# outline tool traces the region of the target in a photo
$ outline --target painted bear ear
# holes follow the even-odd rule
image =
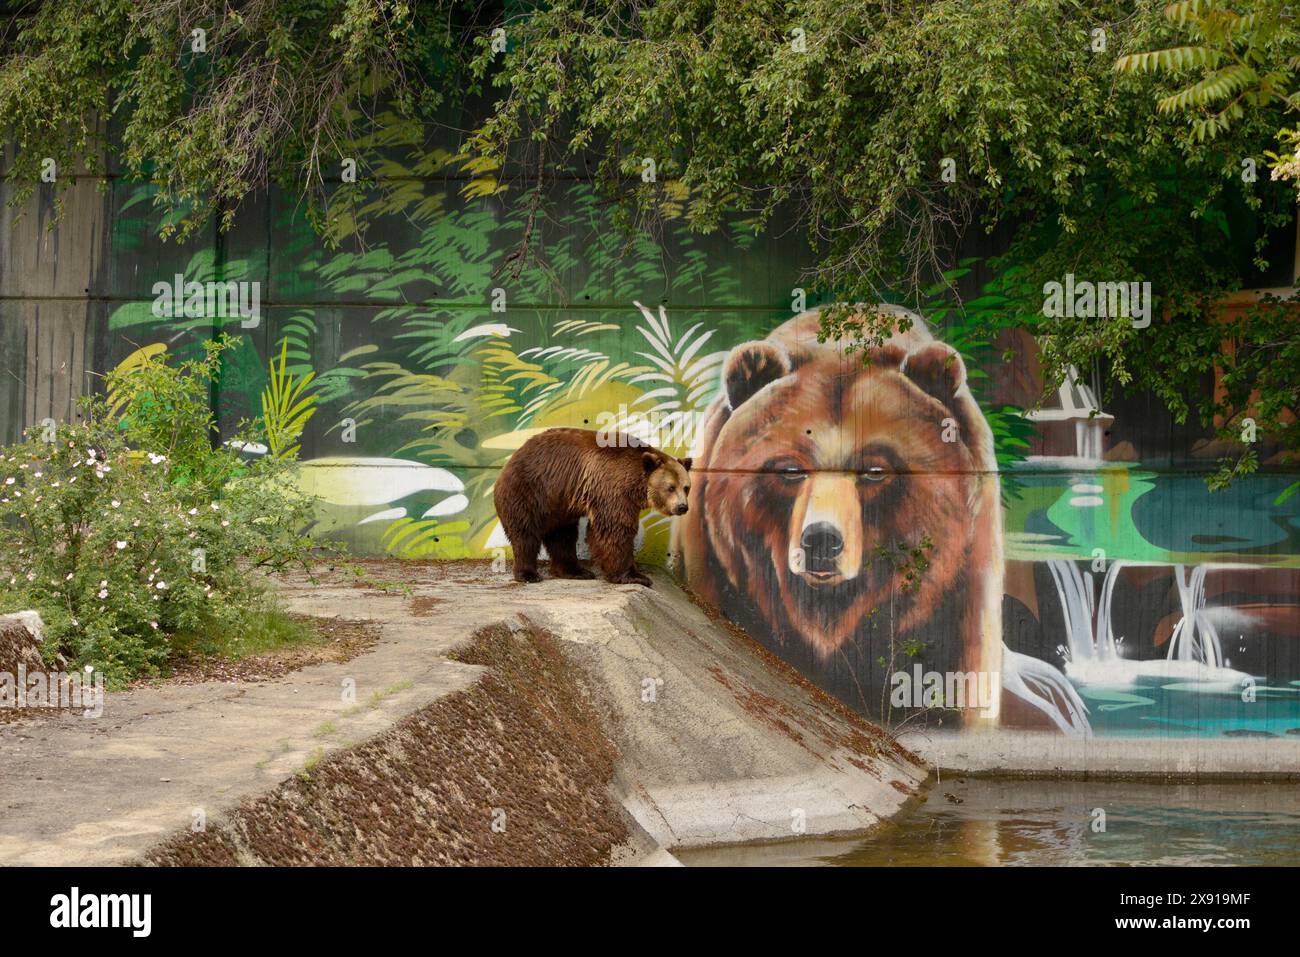
[[[654,472],[660,465],[659,457],[653,452],[644,452],[642,458],[644,471],[648,475]]]
[[[772,343],[759,341],[745,344],[733,350],[725,363],[723,373],[723,383],[729,405],[733,411],[766,385],[790,372],[790,363],[784,352]]]
[[[966,372],[963,361],[956,351],[944,343],[932,342],[908,354],[899,370],[924,391],[946,405],[966,382]]]
[[[693,459],[689,457],[680,459],[679,460],[680,463],[686,471],[690,471],[693,463]]]

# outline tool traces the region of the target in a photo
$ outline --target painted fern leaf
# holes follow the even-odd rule
[[[315,413],[318,397],[310,391],[315,375],[311,372],[299,377],[287,369],[289,340],[284,339],[278,364],[273,360],[270,365],[269,381],[262,394],[263,420],[271,453],[277,459],[290,459],[296,457],[301,448],[298,440]]]

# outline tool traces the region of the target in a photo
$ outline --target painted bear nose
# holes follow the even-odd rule
[[[827,522],[820,522],[810,526],[803,531],[800,541],[801,546],[805,554],[807,571],[834,571],[837,556],[843,551],[844,543],[841,533],[835,526]]]
[[[681,515],[687,513],[688,509],[688,505],[685,503],[681,503],[674,508],[674,514]]]

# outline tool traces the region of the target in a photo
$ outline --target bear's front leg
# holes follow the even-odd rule
[[[588,544],[593,560],[599,565],[606,580],[615,584],[635,584],[652,587],[651,580],[636,568],[634,557],[634,547],[637,524],[624,522],[617,523],[601,522],[594,520],[589,521]]]

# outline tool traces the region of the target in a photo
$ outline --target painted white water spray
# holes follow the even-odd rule
[[[1065,620],[1068,658],[1070,662],[1119,660],[1119,652],[1111,624],[1111,608],[1114,585],[1125,562],[1115,560],[1109,564],[1102,581],[1100,599],[1096,600],[1096,584],[1093,572],[1083,572],[1074,560],[1058,559],[1047,562],[1055,583]]]
[[[1159,677],[1210,682],[1235,682],[1248,676],[1225,665],[1220,638],[1206,610],[1205,577],[1213,566],[1201,564],[1189,570],[1183,565],[1174,565],[1173,570],[1183,616],[1174,628],[1165,659],[1137,660],[1122,657],[1123,636],[1116,636],[1112,619],[1114,588],[1121,571],[1130,563],[1112,560],[1102,578],[1099,591],[1094,573],[1082,571],[1075,560],[1058,559],[1047,562],[1055,584],[1065,622],[1066,642],[1062,647],[1067,676],[1077,683],[1116,687],[1132,684],[1139,676]]]
[[[1222,646],[1217,630],[1205,611],[1205,580],[1209,565],[1197,565],[1188,574],[1185,566],[1179,565],[1174,568],[1176,584],[1183,616],[1172,632],[1167,655],[1168,660],[1195,661],[1216,668],[1225,667]]]

